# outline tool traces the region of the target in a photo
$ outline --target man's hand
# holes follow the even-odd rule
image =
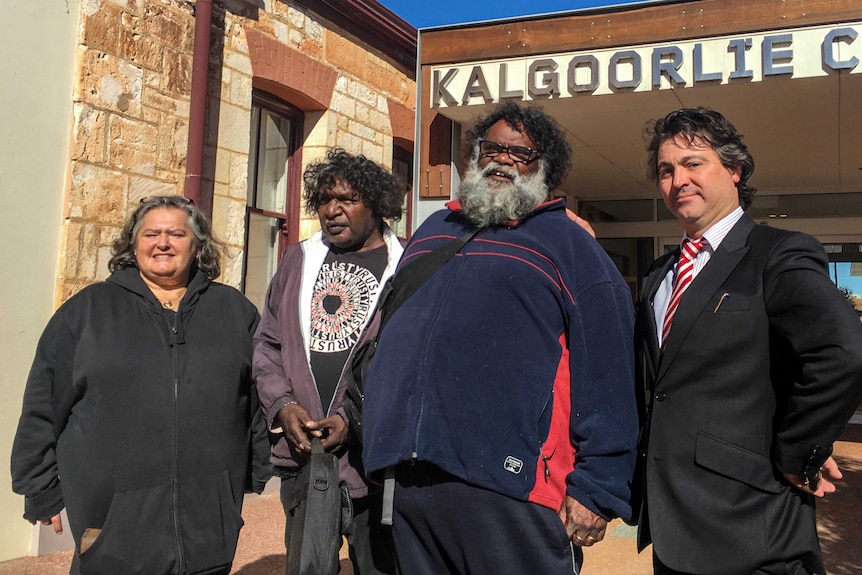
[[[603,519],[585,507],[573,497],[567,495],[558,514],[566,529],[568,535],[575,546],[590,546],[597,542],[602,540],[606,532],[607,522]]]
[[[55,533],[59,535],[63,533],[63,528],[61,516],[60,514],[56,514],[49,519],[44,519],[39,521],[44,525],[52,525]],[[33,526],[38,522],[34,520],[29,521]]]
[[[824,463],[820,470],[822,475],[821,480],[817,486],[816,490],[811,490],[809,486],[805,485],[805,480],[802,476],[786,473],[782,474],[793,486],[799,490],[813,495],[817,497],[823,497],[828,493],[832,493],[836,491],[836,487],[833,482],[842,479],[843,475],[834,459],[830,456]]]
[[[321,443],[325,451],[333,451],[345,443],[348,438],[348,429],[345,421],[340,415],[335,415],[311,422],[307,426],[310,433],[322,438]]]
[[[308,427],[314,423],[310,415],[306,409],[297,403],[289,403],[280,409],[278,413],[278,419],[282,426],[283,431],[287,439],[294,447],[297,451],[301,452],[310,453],[311,448]]]
[[[311,449],[310,439],[312,436],[321,438],[322,445],[326,451],[335,450],[346,442],[348,437],[348,429],[345,421],[339,414],[313,421],[307,410],[297,403],[291,403],[284,406],[278,413],[278,417],[286,437],[293,445],[298,452],[310,453]]]

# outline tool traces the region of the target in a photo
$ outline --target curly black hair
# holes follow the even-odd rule
[[[678,109],[661,118],[649,122],[645,129],[648,157],[646,168],[648,177],[654,182],[658,182],[658,150],[665,141],[679,137],[689,145],[701,142],[713,149],[727,169],[740,169],[740,179],[737,187],[740,205],[745,209],[749,208],[757,189],[746,183],[755,170],[754,160],[747,147],[742,141],[742,137],[731,122],[718,112],[704,107]]]
[[[340,148],[334,148],[327,153],[325,161],[317,162],[308,166],[303,174],[304,188],[303,196],[307,213],[316,215],[322,205],[322,194],[328,192],[340,181],[358,193],[364,205],[371,209],[375,216],[396,220],[402,216],[402,202],[407,189],[397,176],[363,155],[353,155]]]
[[[558,187],[565,179],[572,165],[572,148],[559,124],[538,106],[523,107],[511,100],[499,104],[487,115],[477,120],[472,130],[467,132],[465,142],[469,154],[477,154],[478,141],[484,138],[490,128],[499,121],[503,120],[516,131],[527,134],[535,143],[540,153],[540,161],[546,165],[545,182],[550,192]]]

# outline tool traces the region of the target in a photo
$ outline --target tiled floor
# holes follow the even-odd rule
[[[850,425],[842,438],[835,446],[835,457],[844,473],[844,479],[840,482],[838,491],[818,503],[819,528],[828,572],[832,575],[857,575],[862,573],[862,480],[862,425]],[[238,575],[280,575],[284,569],[283,532],[284,518],[277,493],[247,498],[243,514],[246,524],[241,534],[233,572]],[[648,575],[652,574],[650,549],[637,555],[634,537],[635,529],[617,520],[611,523],[606,540],[590,548],[586,548],[583,575]],[[70,551],[38,557],[28,557],[0,563],[0,575],[60,575],[68,572]],[[342,575],[354,575],[345,551],[342,549]]]

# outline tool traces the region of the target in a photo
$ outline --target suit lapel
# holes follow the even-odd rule
[[[659,364],[660,354],[653,302],[656,294],[663,280],[679,258],[680,249],[677,249],[659,258],[647,273],[642,288],[642,294],[640,298],[639,320],[641,324],[642,337],[645,342],[645,353],[649,362],[648,369],[653,377]]]
[[[707,264],[701,271],[685,292],[676,311],[673,322],[660,363],[658,377],[662,377],[685,341],[705,306],[711,303],[716,292],[721,287],[749,249],[745,241],[755,225],[754,221],[744,214],[723,240]]]

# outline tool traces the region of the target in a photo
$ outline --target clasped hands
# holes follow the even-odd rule
[[[319,437],[325,451],[333,451],[346,443],[348,438],[348,430],[345,420],[338,414],[316,420],[313,419],[305,408],[296,403],[289,403],[279,410],[278,419],[282,426],[283,431],[287,439],[297,451],[304,453],[311,453],[311,437]]]

